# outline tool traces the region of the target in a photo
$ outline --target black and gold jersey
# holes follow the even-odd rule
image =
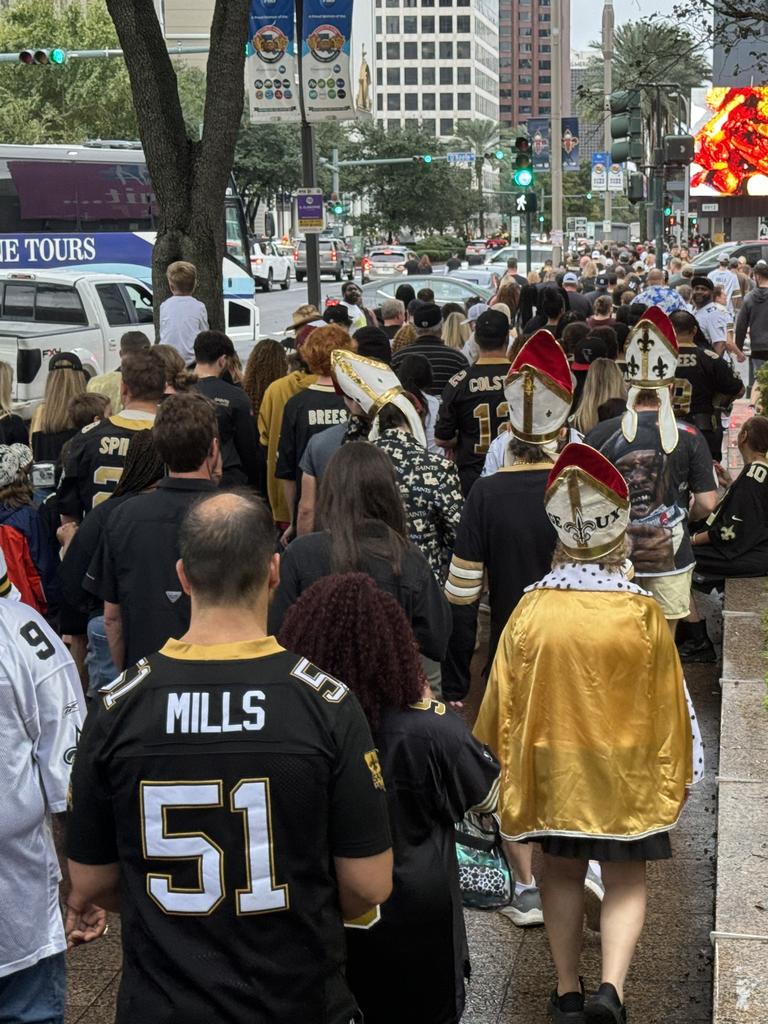
[[[130,440],[138,430],[151,429],[154,424],[154,416],[126,410],[120,414],[87,426],[69,442],[63,454],[63,471],[56,495],[56,509],[60,514],[79,518],[106,499],[113,493],[121,477]]]
[[[726,492],[714,513],[709,518],[707,523],[711,546],[722,556],[735,561],[750,553],[757,554],[762,566],[768,566],[768,462],[761,460],[745,465],[738,477]],[[702,550],[698,545],[694,550],[698,556]]]
[[[720,410],[730,404],[743,389],[743,384],[730,363],[710,349],[691,344],[680,346],[673,393],[673,402],[676,416],[706,430],[720,430]]]
[[[368,857],[385,851],[390,845],[383,777],[365,717],[348,687],[268,638],[247,643],[200,647],[173,641],[102,690],[88,717],[76,758],[67,841],[69,858],[85,864],[121,863],[124,968],[117,1013],[117,1024],[209,1024],[213,1021],[295,1024],[348,1024],[356,1019],[356,1005],[344,977],[344,936],[332,857]]]

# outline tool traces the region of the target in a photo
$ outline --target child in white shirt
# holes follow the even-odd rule
[[[165,300],[160,307],[160,343],[169,345],[178,351],[188,367],[194,362],[194,341],[198,334],[209,329],[206,306],[192,296],[197,282],[197,273],[194,265],[184,261],[177,261],[170,264],[167,269],[167,277],[172,297]]]

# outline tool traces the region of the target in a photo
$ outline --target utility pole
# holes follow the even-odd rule
[[[654,142],[652,180],[654,185],[653,222],[653,234],[655,246],[656,268],[663,269],[665,172],[663,146],[663,115],[661,103],[661,87],[657,84],[652,93],[655,105],[655,137]]]
[[[314,128],[306,119],[304,107],[304,99],[302,62],[299,60],[299,90],[301,113],[302,185],[306,188],[317,188],[317,169],[315,149]],[[306,237],[308,303],[320,311],[321,295],[319,251],[319,234],[307,232]],[[296,0],[296,21],[300,31],[303,24],[303,0]]]
[[[560,264],[562,256],[563,203],[562,158],[562,116],[563,94],[562,55],[562,0],[552,0],[551,15],[552,63],[552,99],[550,145],[550,160],[553,196],[552,207],[552,237],[558,240],[552,247],[554,268]]]
[[[604,148],[606,153],[610,154],[612,145],[610,98],[613,88],[612,64],[614,53],[614,10],[612,0],[605,0],[603,9],[602,22],[602,47],[604,66],[604,109],[605,113],[604,136]],[[606,188],[604,195],[604,222],[612,222],[612,193]]]
[[[340,194],[340,180],[339,157],[339,152],[337,148],[333,148],[331,154],[332,187],[332,192],[336,194]]]

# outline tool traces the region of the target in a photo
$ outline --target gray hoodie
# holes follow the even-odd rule
[[[735,330],[735,340],[738,347],[743,350],[746,333],[749,329],[752,356],[760,358],[768,358],[768,286],[760,286],[753,289],[745,298],[737,318]]]

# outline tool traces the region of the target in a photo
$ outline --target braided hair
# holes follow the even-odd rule
[[[165,466],[155,447],[151,430],[143,429],[134,434],[129,443],[123,473],[113,493],[113,497],[138,494],[153,485],[165,475]]]

